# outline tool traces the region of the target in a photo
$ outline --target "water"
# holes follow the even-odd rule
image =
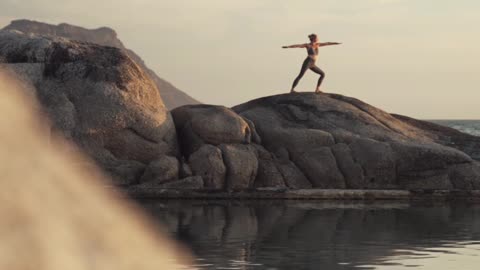
[[[370,204],[341,202],[279,201],[254,201],[240,202],[212,201],[208,202],[192,201],[174,202],[144,202],[143,204],[157,221],[174,237],[190,249],[197,259],[188,269],[389,269],[476,269],[480,268],[480,205],[461,204],[463,203],[435,205],[411,205],[407,203],[385,202],[378,202]]]
[[[431,120],[431,122],[450,127],[458,130],[462,132],[477,136],[480,136],[480,120]]]
[[[480,205],[456,204],[430,205],[411,205],[407,203],[387,203],[377,202],[373,204],[328,202],[282,202],[268,201],[228,202],[224,201],[208,202],[182,201],[184,202],[143,202],[145,206],[156,220],[166,228],[167,232],[184,244],[197,258],[187,269],[257,269],[261,270],[292,269],[378,269],[386,270],[405,269],[424,269],[428,270],[455,269],[463,270],[480,269]],[[451,127],[469,134],[480,136],[480,120],[431,120],[435,123]]]

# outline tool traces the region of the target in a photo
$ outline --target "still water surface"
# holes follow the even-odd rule
[[[456,269],[461,270],[480,269],[480,206],[461,203],[434,205],[411,205],[407,203],[378,202],[373,204],[355,203],[309,202],[254,201],[242,202],[211,201],[207,202],[191,201],[173,202],[142,202],[156,220],[175,238],[184,244],[197,258],[194,264],[185,269],[390,269]]]

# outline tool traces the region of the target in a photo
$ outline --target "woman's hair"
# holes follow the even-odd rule
[[[309,37],[308,38],[311,40],[315,39],[316,37],[317,39],[317,35],[315,34],[311,34],[307,36]]]

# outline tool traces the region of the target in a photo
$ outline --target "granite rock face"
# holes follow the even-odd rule
[[[278,159],[289,160],[298,168],[315,188],[381,189],[480,189],[479,162],[475,160],[480,144],[477,137],[471,136],[429,123],[387,113],[356,99],[334,94],[298,93],[266,97],[251,101],[233,108],[239,115],[251,121],[260,137],[263,146]]]
[[[42,107],[41,112],[46,114],[50,120],[52,133],[58,132],[68,139],[72,141],[96,161],[105,170],[111,174],[117,184],[132,184],[141,176],[146,165],[164,155],[177,156],[178,152],[176,133],[171,116],[165,107],[154,83],[131,58],[120,49],[65,39],[24,34],[17,31],[0,31],[0,67],[19,79],[30,94],[36,97]]]
[[[63,37],[68,39],[94,43],[103,46],[107,46],[119,48],[125,51],[146,73],[155,83],[168,110],[184,105],[191,104],[198,104],[199,102],[177,88],[167,81],[161,78],[152,70],[147,67],[145,63],[134,51],[127,49],[118,37],[116,32],[112,29],[107,27],[103,27],[95,29],[88,29],[64,23],[58,25],[54,25],[45,23],[28,20],[14,20],[3,30],[16,30],[28,34],[34,34],[55,37]]]
[[[194,153],[190,156],[189,161],[191,169],[194,174],[202,177],[205,183],[205,187],[211,189],[224,189],[225,185],[226,169],[223,159],[222,153],[220,149],[212,145],[206,144],[201,147]]]
[[[354,98],[331,94],[298,93],[274,96],[257,99],[230,109],[221,106],[205,105],[183,106],[172,111],[183,155],[187,156],[195,174],[201,175],[211,189],[246,190],[254,188],[306,189],[310,188],[341,189],[480,189],[480,166],[475,157],[476,137],[453,131],[447,128],[434,128],[433,124],[389,114]],[[469,142],[451,147],[451,134],[456,141]]]
[[[196,151],[204,144],[210,144],[216,146],[221,144],[250,143],[252,131],[250,127],[246,121],[232,110],[222,106],[200,105],[193,105],[189,106],[183,106],[171,111],[179,137],[179,141],[182,148],[182,152],[187,156]]]

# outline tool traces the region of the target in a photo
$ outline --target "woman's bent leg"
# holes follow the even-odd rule
[[[319,77],[316,89],[316,92],[320,92],[320,87],[325,77],[325,72],[318,67],[316,66],[312,66],[310,69],[314,72],[320,75],[320,77]]]

